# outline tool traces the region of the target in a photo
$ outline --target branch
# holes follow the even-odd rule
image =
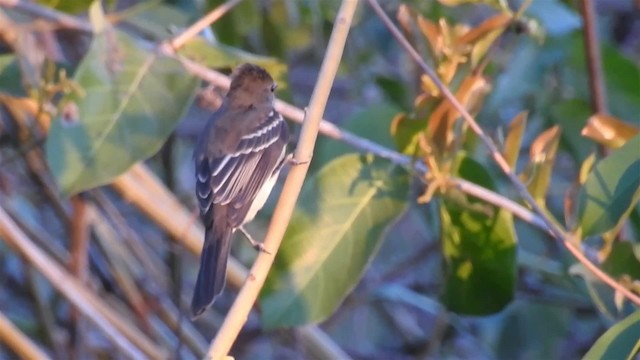
[[[223,16],[234,7],[239,4],[242,0],[229,0],[214,9],[195,23],[193,24],[179,35],[174,38],[165,45],[168,46],[175,51],[190,39],[215,22]]]
[[[370,5],[395,38],[410,56],[431,79],[436,86],[440,90],[484,144],[491,154],[494,160],[508,178],[521,197],[528,203],[544,224],[552,236],[561,241],[573,256],[603,282],[622,294],[636,305],[640,306],[640,297],[616,281],[590,261],[576,246],[577,241],[571,237],[553,221],[531,195],[515,173],[511,169],[491,138],[487,136],[463,105],[459,102],[446,85],[442,83],[435,72],[426,64],[422,58],[384,12],[376,0],[369,0]]]
[[[597,18],[592,0],[580,0],[580,7],[583,19],[583,30],[585,46],[585,51],[589,74],[589,82],[591,97],[592,111],[596,113],[608,114],[606,93],[604,83],[604,76],[602,70],[602,62],[599,50],[597,28]]]
[[[209,350],[208,359],[219,359],[227,355],[246,320],[272,265],[293,212],[306,175],[313,152],[323,114],[332,85],[338,69],[352,20],[358,1],[354,0],[343,0],[335,20],[333,30],[302,127],[297,148],[294,154],[295,159],[307,163],[292,167],[285,182],[268,230],[264,240],[264,245],[272,254],[260,253],[257,258],[251,270],[250,275],[246,280]]]

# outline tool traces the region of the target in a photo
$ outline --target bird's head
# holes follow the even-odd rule
[[[250,63],[246,63],[237,67],[233,74],[229,91],[227,97],[237,103],[249,105],[265,101],[272,102],[274,98],[274,93],[277,86],[273,79],[267,71],[261,67]]]

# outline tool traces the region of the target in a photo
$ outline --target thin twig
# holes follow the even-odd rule
[[[210,346],[208,354],[208,359],[220,359],[227,355],[239,333],[245,323],[262,287],[272,265],[293,212],[307,172],[314,148],[325,107],[339,65],[358,0],[343,0],[335,20],[333,29],[326,52],[302,127],[297,148],[294,154],[296,160],[307,163],[292,167],[285,182],[264,240],[264,246],[271,253],[260,253],[256,259],[248,277],[240,291],[216,337]]]
[[[45,298],[43,291],[43,287],[39,285],[38,271],[27,263],[25,264],[26,274],[31,292],[34,298],[37,313],[40,321],[46,333],[46,337],[52,348],[56,358],[70,357],[67,355],[62,355],[66,353],[63,351],[64,345],[61,338],[57,335],[60,330],[56,325],[55,316],[51,310],[49,302]]]
[[[591,97],[592,111],[595,113],[600,113],[607,114],[608,112],[606,93],[604,85],[604,77],[602,69],[602,61],[599,48],[597,29],[597,16],[594,8],[594,4],[592,0],[580,0],[580,7],[583,19],[583,33],[586,57],[589,75],[589,84]]]
[[[547,214],[531,195],[515,173],[513,173],[510,167],[491,138],[486,135],[482,129],[464,107],[441,81],[437,75],[425,62],[420,55],[412,46],[385,13],[376,0],[369,0],[370,5],[395,38],[411,57],[431,79],[441,92],[461,115],[468,125],[482,141],[491,154],[494,160],[505,174],[519,194],[531,207],[544,223],[549,231],[557,240],[562,241],[565,246],[583,266],[592,272],[598,278],[640,307],[640,297],[616,281],[590,261],[578,248],[575,241],[550,219]]]
[[[170,46],[174,51],[178,49],[186,43],[190,39],[215,22],[223,16],[234,7],[239,4],[242,0],[229,0],[214,9],[180,34],[167,43],[166,45]]]
[[[73,210],[69,225],[70,249],[70,256],[68,266],[70,272],[77,278],[80,283],[87,283],[89,272],[88,266],[89,260],[89,225],[86,213],[86,201],[82,193],[72,197],[71,202]],[[81,353],[77,350],[86,342],[84,338],[85,332],[81,330],[83,326],[78,309],[72,308],[69,313],[70,331],[71,335],[70,340],[72,347],[76,353]]]

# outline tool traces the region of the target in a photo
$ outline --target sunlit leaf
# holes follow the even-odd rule
[[[640,322],[640,310],[638,310],[613,326],[598,339],[583,358],[585,360],[629,359],[635,359],[640,350]]]
[[[330,315],[339,305],[360,279],[367,266],[375,255],[384,237],[385,230],[403,211],[407,203],[408,177],[406,173],[387,161],[370,156],[350,154],[332,161],[314,176],[306,181],[295,212],[260,299],[261,315],[264,325],[268,328],[280,326],[295,326],[320,321]]]
[[[516,237],[512,215],[507,211],[484,203],[469,197],[467,205],[445,197],[440,206],[443,252],[445,267],[445,277],[443,301],[449,310],[459,313],[473,315],[484,315],[494,313],[501,310],[513,299],[516,279]],[[461,156],[456,175],[490,189],[494,188],[492,180],[487,170],[477,162],[466,156]]]
[[[144,50],[125,34],[111,32],[98,11],[92,6],[92,20],[95,27],[100,30],[96,33],[90,49],[75,73],[74,80],[84,90],[84,96],[69,96],[66,101],[77,108],[77,118],[72,121],[61,119],[53,123],[46,145],[48,163],[62,191],[68,195],[107,183],[137,162],[146,158],[158,151],[186,110],[199,81],[187,72],[178,61]]]
[[[421,16],[418,16],[417,21],[419,27],[422,33],[425,37],[430,45],[431,49],[433,53],[436,58],[441,53],[444,46],[442,36],[440,32],[440,28],[436,24],[429,20]]]
[[[408,5],[403,3],[398,7],[398,9],[396,14],[396,18],[404,31],[407,35],[411,34],[413,30],[413,25],[412,27],[414,17],[413,13]]]
[[[513,171],[516,166],[521,148],[522,137],[526,128],[528,112],[524,111],[514,117],[509,125],[509,127],[503,151],[504,156]]]
[[[452,142],[455,136],[453,126],[460,113],[453,107],[449,101],[445,99],[438,106],[429,118],[427,127],[429,135],[440,150],[446,149]],[[480,75],[470,75],[464,79],[455,95],[459,101],[469,112],[473,113],[480,104],[490,89],[490,85],[484,77]]]
[[[528,170],[529,176],[527,180],[528,190],[537,202],[541,204],[545,204],[545,198],[550,181],[560,139],[560,126],[554,126],[539,135],[532,144],[530,150],[530,162]]]
[[[630,210],[638,201],[640,185],[640,158],[638,149],[640,149],[640,135],[637,135],[622,147],[612,152],[609,156],[598,163],[588,177],[579,195],[577,208],[578,212],[578,225],[584,237],[603,233],[613,228],[624,219]]]
[[[473,28],[462,36],[457,39],[457,44],[471,44],[477,42],[482,38],[495,31],[496,30],[503,31],[512,20],[512,15],[508,13],[499,13],[487,19],[477,26]]]
[[[628,140],[640,133],[640,128],[624,122],[615,117],[604,114],[595,114],[589,118],[586,125],[582,130],[581,134],[586,137],[591,139],[602,145],[612,148],[619,148]]]

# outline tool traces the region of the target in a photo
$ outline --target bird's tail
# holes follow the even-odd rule
[[[208,307],[212,305],[215,299],[222,291],[225,284],[227,261],[229,254],[232,229],[228,227],[221,229],[212,228],[206,229],[205,240],[201,256],[201,261],[191,305],[192,314],[194,319],[200,316]]]

